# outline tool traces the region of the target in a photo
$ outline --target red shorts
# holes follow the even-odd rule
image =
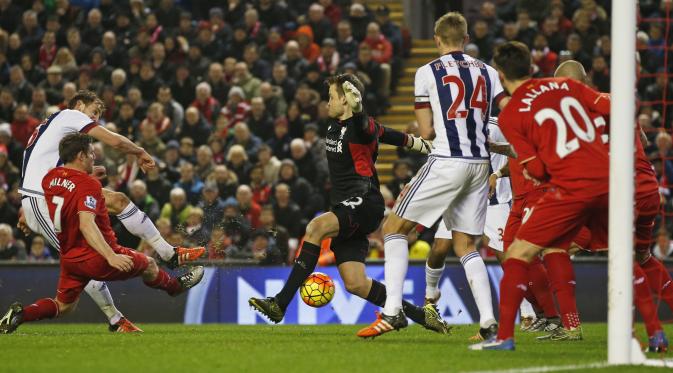
[[[649,252],[652,241],[652,233],[654,226],[656,217],[659,213],[660,209],[660,197],[658,192],[636,196],[634,214],[635,212],[635,250],[638,252]],[[607,250],[607,242],[601,242],[595,238],[587,227],[583,227],[573,241],[584,250],[594,252]]]
[[[124,280],[139,276],[148,266],[148,260],[146,255],[124,247],[120,247],[114,250],[116,253],[130,256],[133,261],[133,269],[128,272],[123,272],[111,267],[101,255],[97,255],[87,260],[75,262],[61,259],[61,268],[56,299],[63,303],[72,303],[77,300],[84,288],[90,280],[109,281],[115,281]]]
[[[509,246],[510,246],[518,232],[524,216],[530,212],[530,210],[541,197],[546,193],[546,189],[540,189],[528,193],[520,198],[514,199],[511,208],[503,235],[503,247],[505,252]]]
[[[585,225],[591,232],[593,241],[599,246],[607,247],[608,216],[608,193],[590,198],[584,197],[575,197],[559,189],[547,192],[531,209],[530,214],[524,218],[516,238],[527,241],[541,247],[568,249],[580,231]]]

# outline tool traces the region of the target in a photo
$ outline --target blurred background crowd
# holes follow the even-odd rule
[[[52,113],[61,110],[78,89],[97,91],[107,107],[99,123],[134,140],[157,158],[158,168],[143,175],[134,160],[97,143],[97,163],[108,168],[103,186],[126,193],[156,224],[163,235],[174,245],[207,245],[207,260],[244,259],[266,264],[290,263],[309,219],[328,208],[329,179],[323,141],[327,119],[325,77],[346,71],[359,75],[366,87],[365,105],[369,114],[377,116],[387,112],[412,45],[409,29],[390,20],[390,9],[384,5],[369,6],[365,0],[221,0],[71,0],[0,0],[0,260],[44,261],[58,257],[41,237],[25,237],[15,229],[20,199],[17,190],[24,147],[35,128]],[[610,2],[593,0],[500,0],[474,2],[473,8],[457,9],[446,1],[434,1],[435,13],[461,9],[468,16],[470,39],[465,52],[490,63],[495,45],[517,39],[532,47],[536,76],[550,76],[561,61],[574,58],[584,65],[594,86],[601,91],[610,90]],[[658,225],[654,249],[657,256],[669,256],[673,250],[668,234],[673,228],[673,197],[668,180],[673,180],[673,145],[670,115],[673,84],[668,80],[667,9],[671,1],[640,0],[642,22],[637,37],[641,64],[639,122],[651,141],[647,147],[662,182],[663,218]],[[400,159],[394,163],[392,179],[383,189],[390,205],[424,159],[399,150]],[[413,235],[412,257],[425,258],[433,238],[431,228]],[[121,244],[151,253],[151,249],[115,223]],[[374,235],[370,257],[382,257],[381,240]]]

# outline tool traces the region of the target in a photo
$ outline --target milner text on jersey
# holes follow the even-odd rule
[[[51,188],[55,186],[60,186],[66,189],[71,193],[76,186],[73,182],[67,179],[55,178],[53,179],[52,179],[49,185],[50,189]]]
[[[570,91],[568,84],[564,82],[560,84],[558,82],[550,81],[545,84],[541,84],[537,87],[540,90],[530,89],[525,93],[526,98],[522,98],[521,102],[528,106],[517,109],[520,112],[529,112],[531,109],[532,102],[539,96],[543,93],[548,92],[552,90],[564,89]]]

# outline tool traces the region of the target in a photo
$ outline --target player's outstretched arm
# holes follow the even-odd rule
[[[489,150],[493,153],[500,154],[509,157],[513,158],[517,158],[517,155],[512,146],[508,143],[490,142],[489,140]]]
[[[102,126],[96,126],[88,132],[88,134],[107,145],[112,147],[120,151],[125,154],[132,154],[137,156],[139,166],[144,172],[156,166],[154,159],[141,147],[137,145],[127,138],[108,130]]]
[[[95,221],[95,214],[89,212],[81,211],[79,214],[79,224],[80,230],[89,245],[107,260],[108,264],[114,268],[121,271],[127,272],[133,270],[133,261],[129,256],[116,254],[105,240]]]

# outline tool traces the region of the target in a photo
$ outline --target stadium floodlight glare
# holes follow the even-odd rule
[[[611,49],[611,116],[613,123],[610,133],[610,145],[609,246],[608,277],[608,364],[632,364],[631,356],[633,284],[632,275],[633,271],[634,177],[634,146],[636,67],[635,63],[636,43],[636,18],[637,12],[635,0],[621,0],[612,2],[612,45],[620,47]]]

